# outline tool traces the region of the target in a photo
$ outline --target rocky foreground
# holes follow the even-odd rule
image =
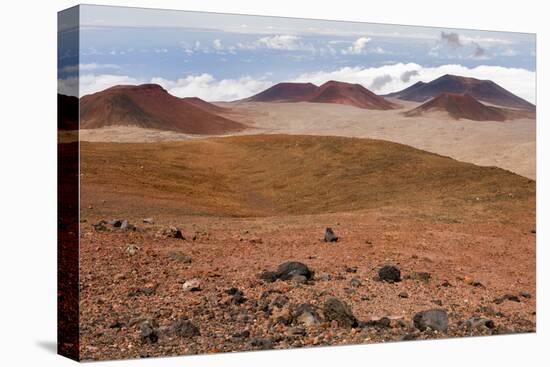
[[[91,217],[83,220],[81,244],[81,355],[84,360],[152,357],[157,356],[351,344],[501,334],[535,331],[535,235],[530,224],[509,226],[505,223],[448,223],[436,220],[432,223],[373,212],[245,219],[205,217],[157,218],[136,218],[112,220]]]

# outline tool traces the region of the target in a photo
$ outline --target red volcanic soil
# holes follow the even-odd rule
[[[308,99],[309,102],[326,103],[333,103],[349,105],[361,108],[369,109],[386,110],[395,108],[395,105],[381,97],[375,94],[361,85],[335,81],[329,81],[319,87],[319,88],[315,94]]]
[[[295,102],[306,101],[313,93],[317,91],[318,87],[311,83],[279,83],[253,96],[244,100],[248,102]]]
[[[193,102],[173,96],[160,86],[155,84],[145,84],[137,86],[116,86],[103,91],[82,97],[80,107],[81,128],[86,129],[117,125],[130,126],[175,131],[193,134],[222,134],[242,130],[244,125],[226,118],[219,116],[205,108],[197,107],[197,101]],[[209,104],[201,100],[202,105]],[[211,105],[211,111],[217,106]]]
[[[58,94],[57,97],[58,119],[58,129],[63,130],[78,130],[78,120],[79,108],[78,106],[79,102],[77,97]]]
[[[393,93],[388,96],[395,96],[400,99],[419,102],[424,102],[442,93],[468,94],[478,100],[505,107],[530,110],[534,110],[535,106],[527,101],[513,94],[492,81],[452,75],[447,74],[428,83],[421,85],[416,84],[408,88],[398,92]]]
[[[256,95],[244,100],[248,102],[306,102],[343,104],[368,109],[376,109],[380,110],[391,109],[395,107],[392,103],[375,94],[359,84],[354,84],[335,81],[329,81],[319,87],[310,83],[279,83]]]

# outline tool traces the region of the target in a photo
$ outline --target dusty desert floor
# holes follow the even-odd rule
[[[416,107],[418,103],[393,100],[401,105],[401,109],[385,111],[367,110],[343,105],[320,103],[221,103],[217,105],[231,108],[232,112],[223,116],[247,124],[250,128],[237,134],[305,134],[355,137],[381,139],[404,144],[431,152],[451,157],[458,160],[485,166],[497,166],[533,179],[536,175],[536,125],[533,119],[520,119],[503,122],[455,120],[443,114],[415,117],[405,117],[402,113]],[[152,142],[207,138],[179,133],[129,127],[110,127],[112,128],[80,130],[81,140],[88,141],[133,142]]]
[[[275,135],[271,134],[148,143],[81,143],[81,192],[80,289],[81,355],[84,360],[125,358],[396,341],[536,331],[535,268],[535,181],[498,168],[482,167],[386,141],[323,136]],[[313,272],[311,276],[270,282],[261,276],[288,261],[302,262]],[[420,327],[413,319],[418,312],[439,309],[448,316],[448,327],[440,330]],[[388,282],[378,280],[379,270],[386,265],[399,267],[402,281]],[[336,135],[336,130],[329,130],[330,117],[320,114],[317,129]],[[340,240],[329,243],[322,241],[327,226],[332,228]],[[125,229],[108,223],[114,219],[126,220],[132,225]],[[184,238],[174,238],[173,226],[180,228]],[[349,306],[336,309],[332,296]],[[337,123],[355,130],[357,122]],[[279,116],[287,129],[293,124]]]

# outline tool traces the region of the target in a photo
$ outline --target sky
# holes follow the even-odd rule
[[[524,99],[535,103],[536,81],[536,39],[534,34],[318,20],[117,7],[82,5],[66,13],[60,13],[58,21],[58,88],[60,93],[81,96],[103,90],[114,85],[152,83],[160,84],[172,94],[180,97],[195,96],[211,101],[228,101],[248,97],[280,82],[311,82],[319,85],[329,80],[359,83],[378,94],[394,92],[420,81],[427,82],[445,74],[453,74],[492,80]]]

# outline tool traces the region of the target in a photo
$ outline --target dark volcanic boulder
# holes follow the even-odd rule
[[[141,335],[141,339],[143,343],[145,343],[152,344],[157,342],[158,340],[158,332],[157,330],[158,326],[155,321],[148,320],[143,322],[142,322],[140,326]]]
[[[413,320],[415,327],[422,331],[426,330],[428,328],[439,331],[446,331],[448,327],[448,316],[446,311],[441,309],[433,309],[420,312],[414,315]]]
[[[354,327],[358,325],[358,322],[348,305],[338,299],[334,297],[331,297],[326,300],[324,304],[323,309],[324,316],[327,321],[337,321],[339,326],[348,327]]]
[[[321,319],[319,315],[311,304],[302,304],[296,308],[293,314],[292,319],[294,323],[303,325],[307,326],[311,326],[316,325],[320,323]]]
[[[326,228],[324,239],[325,242],[337,242],[338,240],[338,235],[337,237],[331,228]]]
[[[312,279],[313,273],[305,264],[298,262],[290,261],[292,262],[286,262],[282,264],[278,268],[277,273],[277,278],[284,280],[289,280],[296,276],[304,276],[308,280]]]
[[[399,282],[401,279],[401,273],[399,268],[395,266],[392,266],[388,265],[381,268],[378,273],[379,277],[381,281],[392,282]]]

